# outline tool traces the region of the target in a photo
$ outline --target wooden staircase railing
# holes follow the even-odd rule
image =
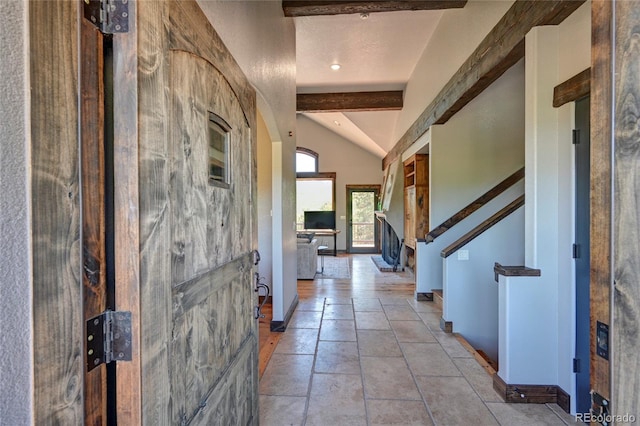
[[[463,236],[441,251],[441,256],[445,258],[451,255],[471,241],[524,205],[526,196],[522,195],[521,196],[480,224]]]
[[[499,183],[494,187],[446,220],[441,224],[432,230],[424,237],[427,244],[432,242],[438,237],[489,202],[501,194],[517,182],[524,178],[524,167],[523,167]]]

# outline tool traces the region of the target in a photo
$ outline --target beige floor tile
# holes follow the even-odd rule
[[[419,321],[420,318],[411,307],[405,304],[406,305],[385,305],[384,310],[387,316],[388,320],[392,321],[395,320],[412,320]]]
[[[316,311],[306,311],[296,310],[292,316],[287,328],[320,328],[321,316],[322,318],[322,312]]]
[[[446,353],[438,343],[401,343],[400,345],[411,371],[417,376],[459,376],[462,374]]]
[[[402,295],[395,296],[391,295],[387,295],[387,296],[380,297],[380,301],[382,305],[406,305],[407,303],[408,298],[406,296]]]
[[[483,367],[479,365],[475,358],[457,358],[453,360],[455,364],[483,401],[488,402],[503,402],[502,398],[499,395],[493,388],[493,378],[485,371]]]
[[[423,402],[419,401],[380,400],[367,400],[366,403],[369,422],[369,426],[385,426],[389,425],[418,426],[429,426],[434,425]]]
[[[378,298],[354,298],[353,303],[354,311],[383,311],[382,306]]]
[[[308,426],[347,425],[366,425],[366,415],[362,382],[360,375],[324,374],[314,374],[311,389],[306,424]]]
[[[296,310],[311,311],[322,311],[324,308],[324,298],[312,298],[304,300],[300,300],[297,306]]]
[[[433,302],[431,301],[416,301],[415,298],[407,301],[410,306],[418,313],[423,312],[433,312],[441,314],[442,309]]]
[[[318,335],[318,329],[312,328],[290,328],[283,333],[279,340],[274,353],[299,354],[315,354]]]
[[[538,426],[564,426],[565,422],[560,419],[546,404],[509,404],[502,402],[500,403],[486,403],[487,406],[498,420],[501,425]]]
[[[333,304],[344,305],[352,305],[352,299],[349,297],[327,297],[325,300],[325,308],[329,305],[335,305]]]
[[[420,395],[410,372],[403,357],[362,357],[360,361],[362,367],[364,380],[365,392],[367,399],[389,399],[412,400],[420,400]]]
[[[427,326],[421,321],[390,321],[392,329],[393,329],[399,342],[408,342],[435,343],[437,341]]]
[[[433,311],[435,312],[419,312],[418,314],[424,323],[433,331],[442,331],[440,327],[440,320],[442,316],[441,312]]]
[[[292,396],[306,396],[308,392],[308,388],[314,359],[313,355],[303,355],[273,354],[269,363],[260,382],[260,394],[269,395]]]
[[[305,409],[307,397],[301,397],[275,396],[264,395],[260,395],[259,402],[259,418],[261,426],[285,426],[302,425],[304,420]]]
[[[455,358],[473,358],[473,356],[460,342],[452,333],[446,333],[439,329],[437,330],[432,330],[432,333],[437,340],[450,357]]]
[[[332,304],[325,307],[323,316],[323,320],[330,319],[342,319],[353,320],[354,318],[352,305],[342,305]]]
[[[466,380],[462,377],[435,377],[424,376],[415,378],[427,404],[431,411],[436,424],[453,426],[458,425],[480,425],[485,426],[498,425],[496,420]]]
[[[392,329],[388,321],[384,312],[355,312],[356,320],[356,326],[358,330],[365,329],[388,330]]]
[[[379,357],[388,356],[392,357],[403,356],[394,333],[390,330],[358,330],[357,334],[359,351],[361,356],[375,356]]]
[[[566,412],[557,404],[553,404],[549,403],[550,404],[545,404],[568,425],[581,425],[586,424],[581,421],[577,421],[576,417]]]
[[[354,320],[338,320],[324,319],[322,322],[319,336],[320,340],[341,341],[356,341],[356,334]]]
[[[356,342],[342,342],[320,341],[318,345],[317,353],[314,371],[317,373],[321,373],[360,374],[360,364]]]

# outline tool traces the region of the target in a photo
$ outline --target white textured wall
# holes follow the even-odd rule
[[[270,285],[273,281],[272,270],[273,259],[272,256],[272,185],[272,143],[265,123],[262,115],[258,112],[257,126],[258,124],[257,135],[258,145],[257,150],[258,162],[257,178],[258,196],[258,247],[261,257],[261,261],[258,267],[260,275],[265,278],[265,283]]]
[[[498,356],[498,284],[495,280],[493,268],[495,262],[505,265],[521,265],[524,259],[524,209],[522,207],[460,249],[466,251],[467,257],[460,260],[457,252],[442,260],[444,271],[444,319],[453,323],[453,332],[459,333],[476,349],[481,349],[493,360],[499,361]]]
[[[0,108],[1,123],[0,140],[0,219],[0,322],[0,425],[26,425],[32,423],[32,386],[33,378],[32,355],[32,315],[29,210],[30,203],[28,162],[29,158],[28,101],[27,10],[27,3],[20,1],[0,1],[0,15],[5,20],[0,27],[0,50],[2,57],[0,64]]]
[[[451,9],[444,12],[432,36],[414,70],[405,90],[403,108],[398,118],[393,138],[397,141],[431,102],[460,66],[512,5],[512,0],[497,1],[491,0],[471,0],[461,9]]]
[[[338,235],[337,246],[339,250],[346,250],[346,220],[342,218],[346,216],[346,185],[363,184],[382,185],[383,174],[379,158],[313,121],[303,115],[298,115],[297,121],[298,133],[298,146],[310,149],[319,154],[319,172],[336,172],[336,227],[342,232]],[[396,230],[397,234],[402,236],[402,230]]]
[[[430,230],[436,227],[524,165],[524,65],[521,61],[505,73],[480,95],[467,105],[445,124],[431,126],[430,157]],[[506,194],[472,215],[430,244],[421,248],[420,262],[417,266],[416,291],[420,293],[442,288],[442,261],[439,256],[440,250],[477,224],[484,220],[523,192],[520,186],[514,195]]]
[[[552,108],[553,88],[559,84],[590,66],[590,5],[588,1],[558,27],[535,27],[526,37],[526,119],[525,134],[526,146],[525,265],[541,269],[541,278],[510,278],[501,280],[505,302],[503,313],[510,325],[510,330],[504,330],[505,339],[517,346],[517,336],[526,334],[531,350],[510,350],[508,342],[503,350],[506,363],[501,364],[500,374],[507,383],[557,384],[571,395],[572,410],[575,410],[575,376],[572,371],[575,341],[575,281],[572,251],[575,212],[574,171],[574,154],[571,136],[574,120],[574,107],[572,103],[559,108]],[[516,320],[528,317],[528,321]]]

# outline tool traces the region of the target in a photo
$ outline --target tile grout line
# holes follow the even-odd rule
[[[324,316],[326,304],[326,297],[324,297],[323,300],[322,312],[318,329],[318,332],[316,336],[315,349],[314,348],[313,360],[309,380],[308,387],[305,404],[305,408],[303,412],[302,426],[306,426],[308,414],[313,383],[314,374],[317,357],[318,347],[320,339],[320,335],[322,327],[322,323]]]

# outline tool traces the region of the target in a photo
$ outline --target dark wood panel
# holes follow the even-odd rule
[[[506,266],[495,262],[494,267],[495,280],[498,281],[498,275],[509,276],[507,277],[520,276],[541,276],[541,270],[536,268],[532,268],[521,265],[513,266]]]
[[[361,92],[327,93],[297,94],[297,112],[317,112],[340,111],[389,111],[402,109],[403,105],[403,91],[380,91],[378,92]]]
[[[317,0],[291,1],[286,0],[282,2],[284,15],[288,17],[327,15],[362,13],[387,12],[409,10],[435,10],[457,8],[463,8],[466,4],[468,0],[433,0],[423,1],[419,0],[407,1],[339,1],[333,0],[329,1]]]
[[[83,350],[84,334],[82,305],[81,218],[78,139],[79,109],[78,62],[79,2],[35,2],[28,4],[29,14],[30,136],[27,140],[30,144],[32,265],[33,293],[33,387],[33,424],[84,424],[83,381],[85,365]]]
[[[465,207],[428,233],[425,239],[427,243],[433,242],[438,237],[464,219],[496,197],[501,194],[517,182],[524,178],[524,166],[491,189]]]
[[[81,103],[81,124],[80,128],[81,146],[82,206],[82,230],[83,296],[84,322],[105,311],[107,305],[106,294],[105,209],[104,97],[104,58],[102,34],[87,19],[81,19],[81,71],[80,75]],[[106,424],[107,419],[106,392],[107,388],[106,375],[106,365],[102,365],[89,372],[85,371],[84,383],[85,401],[85,420],[87,424],[96,425]]]
[[[553,107],[559,107],[569,102],[575,101],[589,94],[590,92],[591,69],[588,68],[564,82],[554,88]]]
[[[524,195],[521,196],[487,219],[457,240],[445,248],[441,252],[441,257],[446,258],[467,244],[480,235],[524,205],[525,201]]]
[[[607,1],[594,1],[592,5],[591,104],[591,221],[590,234],[591,272],[590,283],[591,303],[590,307],[591,325],[591,336],[596,336],[597,321],[610,324],[611,258],[611,162],[612,158],[611,149],[611,105],[612,99],[611,86],[613,77],[611,73],[612,47],[611,41],[612,27],[612,3]],[[591,338],[591,388],[606,398],[611,399],[609,361],[596,354],[596,338]]]
[[[506,402],[513,403],[532,403],[536,404],[549,403],[558,403],[558,387],[554,385],[512,384],[505,383],[499,375],[495,374],[493,377],[493,388]]]
[[[637,3],[615,2],[615,92],[613,101],[615,106],[614,131],[614,221],[614,269],[613,332],[610,337],[613,348],[613,373],[612,406],[613,414],[640,413],[640,360],[640,270],[640,172],[638,116],[640,108],[640,10]]]
[[[140,251],[140,231],[139,160],[138,105],[138,30],[137,9],[140,2],[129,2],[129,32],[112,36],[113,50],[113,76],[114,130],[113,153],[114,169],[113,173],[114,185],[113,200],[114,206],[115,290],[116,309],[132,312],[132,361],[117,364],[116,369],[117,417],[119,424],[142,424],[142,384],[141,319]],[[156,318],[156,324],[162,325],[163,319]]]
[[[420,115],[381,162],[383,170],[390,164],[434,124],[442,124],[488,87],[512,66],[524,57],[524,38],[531,28],[541,25],[558,24],[584,3],[584,0],[538,1],[528,1],[518,0],[511,7],[475,50],[456,72],[435,98]]]

